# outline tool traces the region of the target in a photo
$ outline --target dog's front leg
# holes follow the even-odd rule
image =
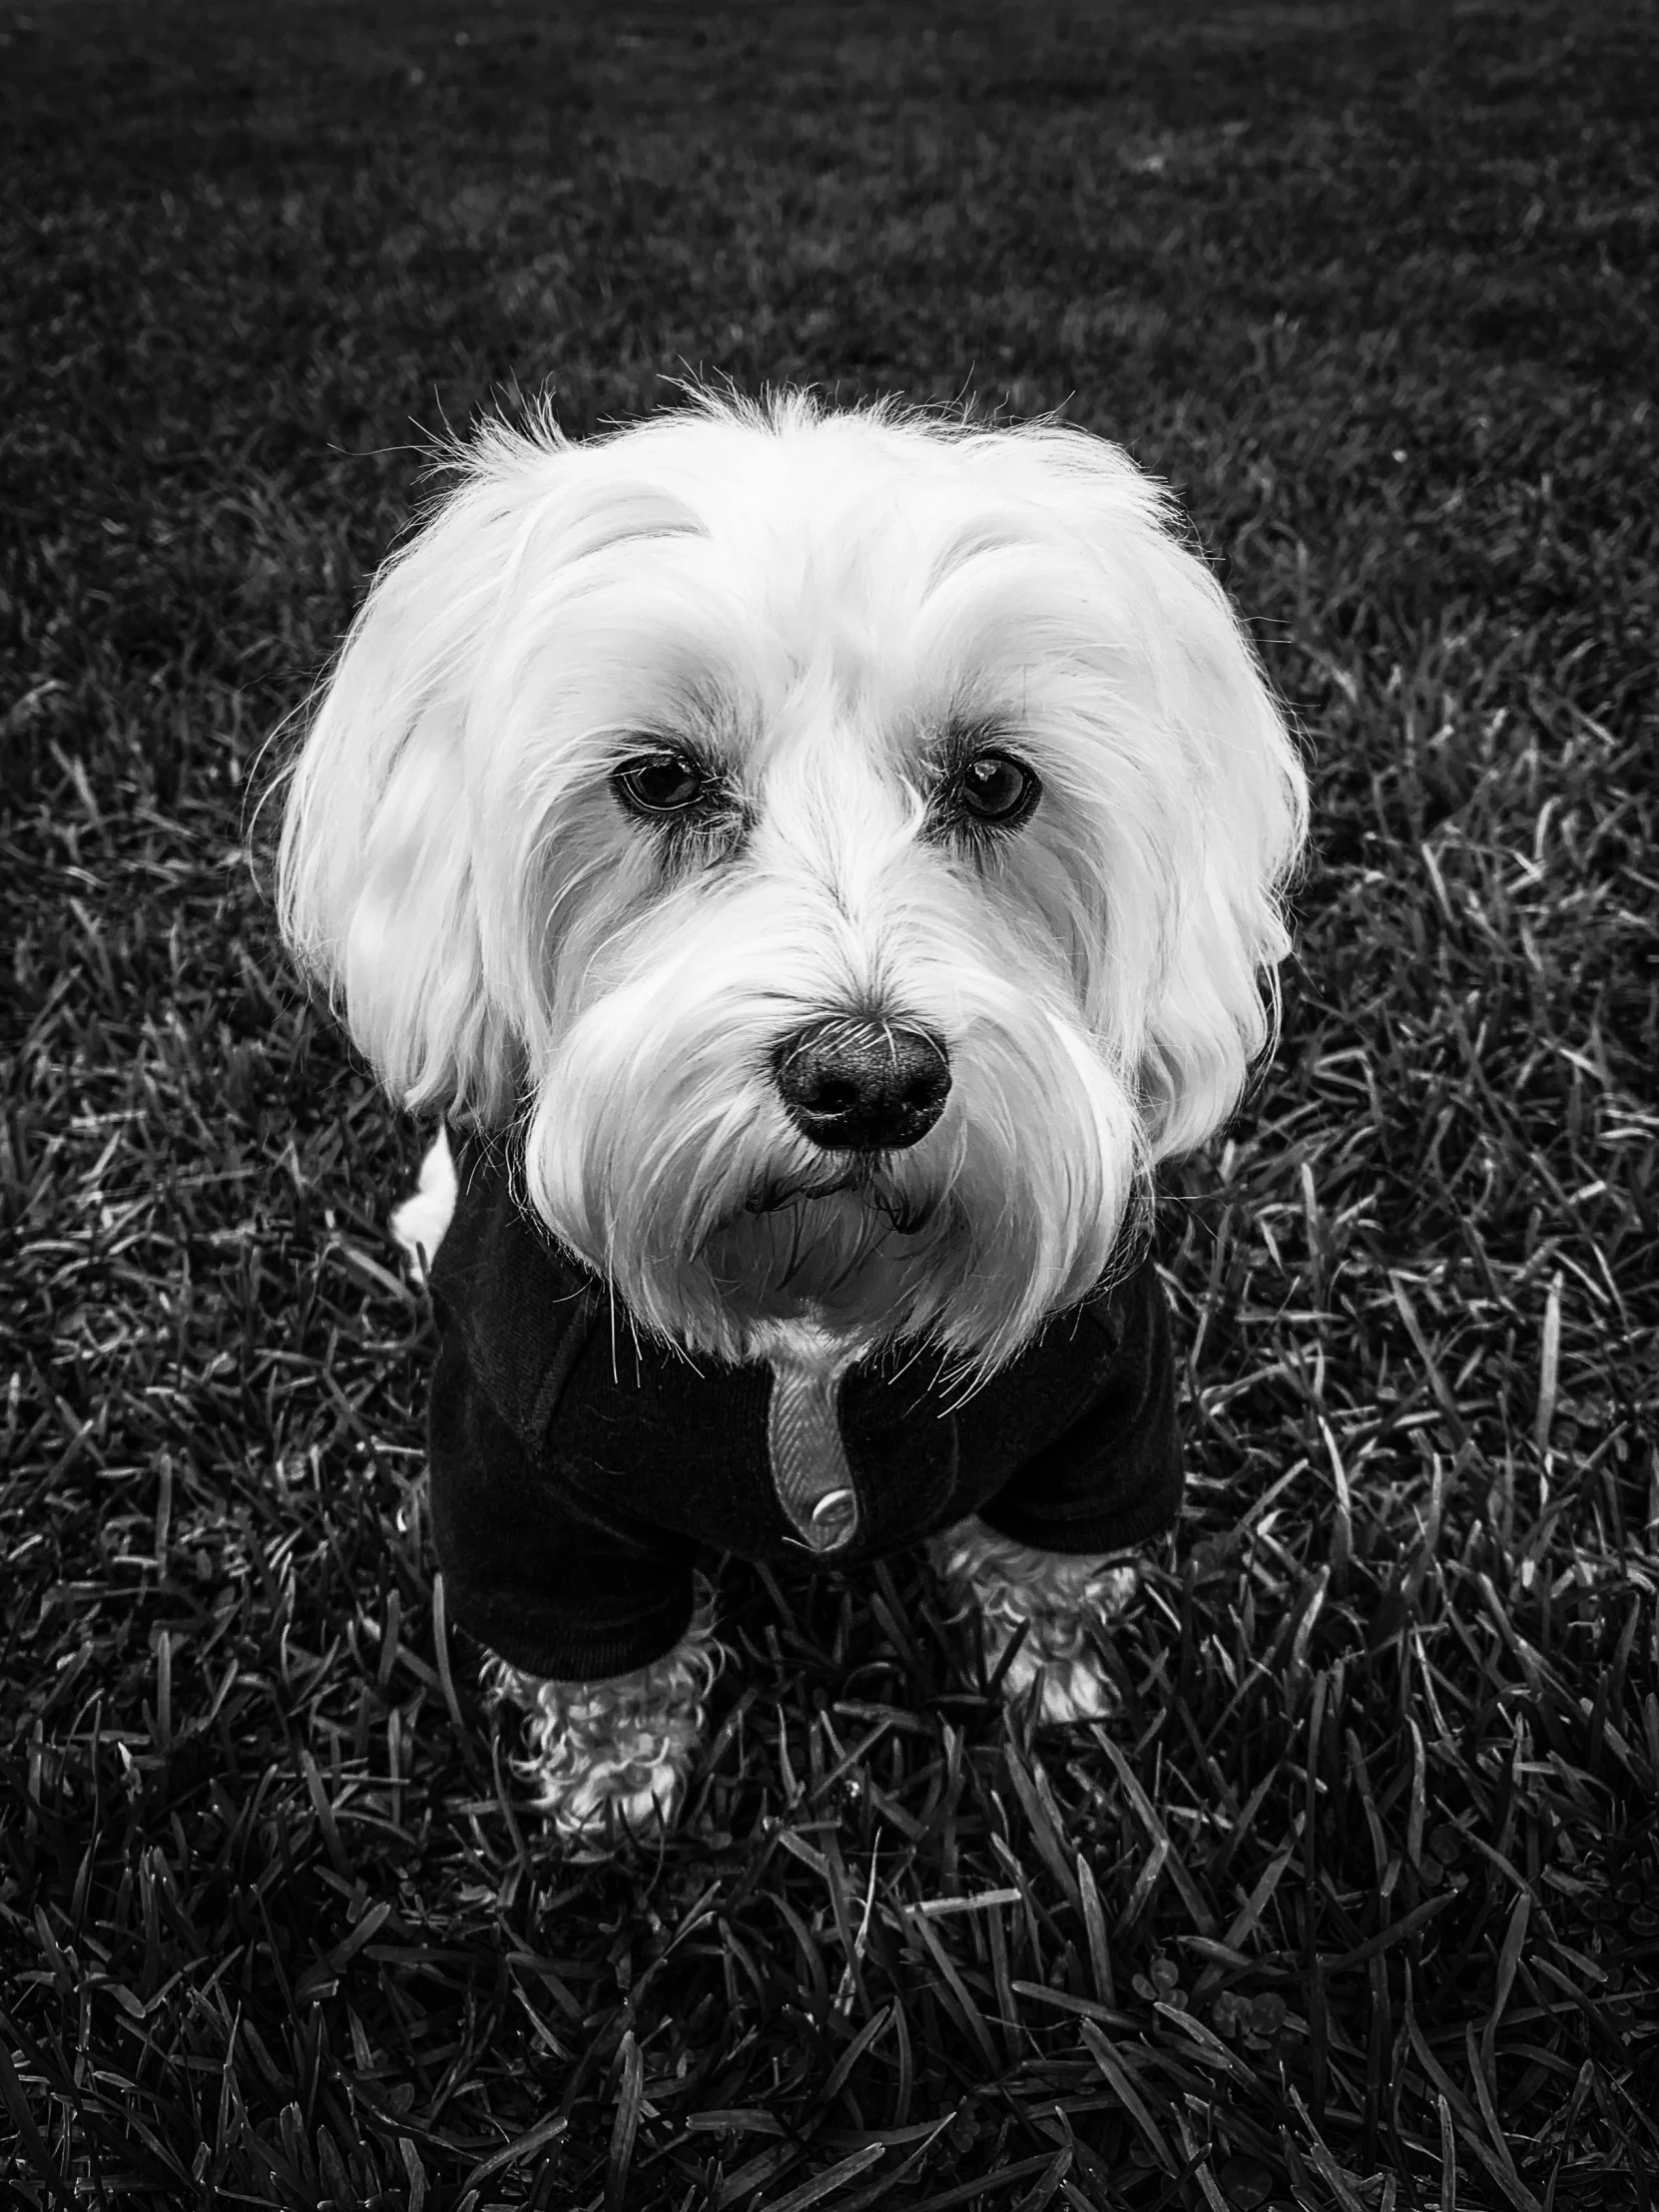
[[[1065,1724],[1108,1717],[1119,1702],[1100,1649],[1106,1631],[1127,1605],[1139,1583],[1138,1564],[1122,1555],[1067,1555],[1044,1551],[998,1534],[975,1517],[941,1532],[927,1547],[930,1563],[960,1607],[977,1613],[983,1625],[986,1661],[993,1672],[1023,1629],[1024,1634],[1003,1678],[1003,1695],[1011,1701],[1021,1699],[1040,1683],[1038,1716],[1044,1723]]]

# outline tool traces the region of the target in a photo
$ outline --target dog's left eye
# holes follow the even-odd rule
[[[641,815],[662,816],[684,813],[706,799],[714,788],[712,780],[699,765],[679,753],[662,752],[627,762],[614,773],[612,783],[623,803]]]
[[[1010,828],[1024,819],[1035,805],[1041,787],[1034,773],[1009,755],[987,751],[966,762],[957,779],[958,802],[966,813],[980,821]]]

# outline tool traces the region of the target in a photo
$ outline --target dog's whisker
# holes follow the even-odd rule
[[[869,1194],[869,1204],[886,1217],[895,1233],[906,1238],[920,1234],[933,1220],[938,1210],[935,1201],[909,1200],[897,1194],[887,1194],[873,1188]]]

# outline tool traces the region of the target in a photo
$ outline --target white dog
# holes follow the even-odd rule
[[[1173,1517],[1182,1485],[1164,1302],[1139,1240],[1152,1167],[1218,1128],[1268,1039],[1286,936],[1279,895],[1306,833],[1305,778],[1247,641],[1208,571],[1176,538],[1164,494],[1109,443],[1048,422],[995,431],[884,406],[836,413],[793,393],[759,405],[711,398],[585,444],[492,427],[463,456],[461,484],[376,582],[312,721],[288,794],[278,883],[284,932],[397,1102],[447,1118],[397,1233],[430,1261],[442,1332],[429,1434],[435,1536],[456,1613],[496,1653],[493,1680],[529,1712],[539,1798],[566,1836],[672,1818],[693,1759],[714,1649],[692,1576],[701,1547],[857,1560],[923,1539],[959,1597],[977,1606],[1006,1687],[1059,1721],[1108,1709],[1098,1633],[1135,1581],[1122,1555]]]

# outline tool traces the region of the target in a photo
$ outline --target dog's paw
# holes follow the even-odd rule
[[[1041,1724],[1066,1726],[1112,1718],[1122,1703],[1108,1673],[1094,1652],[1055,1659],[1033,1650],[1028,1639],[1014,1654],[1002,1679],[1002,1695],[1011,1704],[1021,1703],[1037,1689],[1037,1719]]]
[[[631,1838],[648,1844],[666,1834],[678,1819],[696,1747],[642,1734],[633,1743],[616,1746],[606,1759],[581,1766],[565,1755],[569,1745],[558,1747],[549,1758],[518,1761],[518,1773],[530,1785],[538,1807],[555,1836],[565,1845],[605,1855]]]
[[[568,1683],[526,1674],[497,1658],[488,1663],[484,1680],[492,1696],[522,1709],[526,1751],[512,1766],[561,1843],[590,1855],[603,1855],[631,1837],[646,1841],[663,1836],[678,1816],[703,1734],[705,1702],[720,1664],[722,1650],[709,1628],[705,1608],[684,1639],[662,1658],[626,1676],[596,1683]]]
[[[990,1672],[1001,1670],[1002,1694],[1012,1704],[1037,1694],[1037,1716],[1043,1724],[1068,1725],[1111,1717],[1121,1703],[1100,1649],[1111,1623],[1124,1611],[1139,1584],[1139,1568],[1130,1560],[1048,1553],[1001,1536],[974,1519],[947,1530],[928,1547],[933,1567],[962,1606],[979,1615]]]

